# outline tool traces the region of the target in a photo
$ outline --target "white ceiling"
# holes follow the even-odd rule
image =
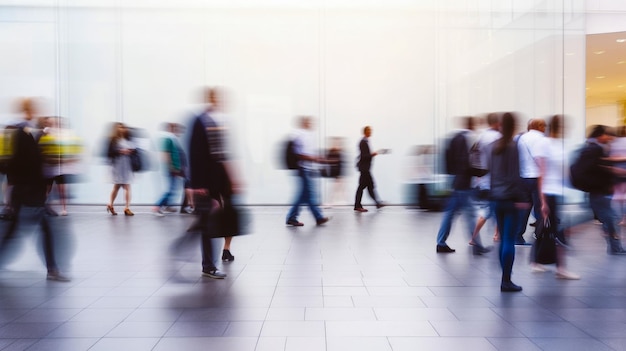
[[[615,33],[608,33],[587,35],[586,54],[586,102],[588,107],[611,104],[615,104],[617,102],[626,101],[626,32],[617,32]]]

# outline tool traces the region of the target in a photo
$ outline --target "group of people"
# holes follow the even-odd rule
[[[305,225],[298,220],[300,212],[300,207],[303,203],[308,206],[315,219],[317,225],[321,225],[329,221],[329,217],[324,216],[319,206],[319,200],[313,179],[318,175],[319,171],[317,164],[328,165],[335,165],[343,162],[338,149],[332,147],[327,157],[319,156],[315,148],[314,137],[312,133],[313,121],[310,116],[301,116],[298,121],[298,127],[291,137],[293,144],[294,152],[297,157],[297,166],[294,170],[298,181],[298,186],[295,198],[286,216],[286,225],[298,227]],[[386,148],[375,152],[370,149],[369,142],[372,132],[371,126],[364,126],[363,131],[363,137],[359,143],[359,156],[356,166],[360,173],[359,182],[355,196],[354,211],[360,213],[369,211],[362,206],[363,193],[366,188],[369,195],[375,203],[377,210],[385,206],[379,198],[375,188],[375,183],[371,171],[372,161],[375,156],[389,152]],[[341,165],[331,168],[337,170],[331,173],[333,178],[341,178]]]
[[[452,220],[457,213],[463,212],[466,217],[468,235],[475,255],[483,255],[492,248],[483,246],[480,239],[480,230],[489,218],[495,218],[497,224],[494,239],[500,242],[498,253],[502,269],[501,292],[521,292],[522,287],[512,282],[511,277],[516,245],[531,245],[524,238],[531,211],[534,216],[535,236],[544,234],[550,225],[555,236],[556,250],[556,278],[577,280],[580,276],[567,270],[565,266],[565,251],[570,228],[587,220],[583,215],[576,219],[563,217],[560,211],[565,189],[570,186],[570,173],[580,174],[585,187],[578,187],[588,194],[591,211],[602,224],[607,242],[607,253],[615,255],[626,255],[621,243],[617,216],[612,206],[612,196],[615,189],[622,189],[626,179],[626,171],[614,163],[626,161],[625,153],[617,154],[611,152],[611,144],[615,134],[611,128],[604,126],[593,126],[586,142],[579,152],[574,167],[581,168],[570,172],[563,140],[564,126],[563,115],[552,116],[547,123],[542,119],[531,119],[528,124],[528,131],[515,135],[517,119],[514,113],[492,113],[487,116],[488,128],[476,138],[473,134],[475,119],[470,117],[465,119],[465,128],[457,133],[449,142],[447,156],[454,167],[453,191],[446,208],[437,238],[436,253],[451,253],[456,252],[445,243],[450,232]],[[537,248],[531,249],[531,268],[533,272],[547,272],[547,268],[533,259]],[[478,221],[475,215],[478,211]]]

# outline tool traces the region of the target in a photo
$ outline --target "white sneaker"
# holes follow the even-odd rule
[[[564,271],[560,271],[562,272],[556,272],[555,276],[557,279],[572,280],[579,280],[581,277],[578,275],[570,272]]]
[[[534,273],[540,273],[547,272],[548,270],[546,267],[540,264],[536,264],[536,263],[531,265],[531,271]]]
[[[162,208],[163,207],[153,208],[153,214],[158,217],[162,217],[165,216],[164,212]]]

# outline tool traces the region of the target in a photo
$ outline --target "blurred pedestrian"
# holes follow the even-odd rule
[[[363,128],[363,137],[359,144],[359,158],[357,163],[357,167],[360,173],[359,182],[355,197],[354,211],[361,212],[367,212],[368,210],[363,207],[361,203],[364,189],[367,189],[369,195],[374,201],[378,209],[379,209],[385,206],[379,198],[375,190],[375,184],[371,172],[372,161],[375,156],[386,153],[389,150],[382,150],[375,152],[371,152],[369,144],[369,140],[372,134],[372,129],[369,125]]]
[[[136,146],[131,140],[129,129],[125,124],[118,122],[113,125],[109,140],[108,155],[112,169],[113,188],[110,196],[110,200],[106,210],[112,215],[118,215],[114,208],[114,203],[120,188],[124,189],[125,195],[125,205],[124,214],[127,216],[132,216],[135,214],[130,210],[131,192],[131,184],[133,177],[133,171],[131,163],[131,154],[136,151]]]

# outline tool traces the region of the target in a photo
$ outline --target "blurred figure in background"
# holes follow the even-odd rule
[[[567,243],[567,239],[562,225],[558,225],[561,221],[559,215],[560,206],[563,201],[563,190],[565,186],[564,172],[565,160],[565,154],[563,140],[563,117],[560,115],[556,115],[551,118],[549,123],[548,148],[545,152],[545,157],[541,165],[540,181],[539,185],[540,189],[542,218],[548,219],[550,226],[562,227],[556,233],[556,278],[573,280],[580,279],[579,275],[567,271],[565,265],[565,252]],[[547,268],[537,263],[531,261],[531,267],[534,272],[545,272]],[[536,229],[540,234],[545,223],[545,219],[537,222]]]
[[[371,166],[374,157],[380,154],[384,154],[389,150],[380,150],[376,152],[371,152],[369,144],[369,139],[372,133],[372,129],[369,125],[363,128],[363,137],[359,144],[359,159],[357,163],[357,167],[360,173],[359,182],[355,197],[354,211],[361,212],[367,212],[368,210],[363,207],[361,201],[362,201],[363,191],[367,188],[369,196],[374,200],[377,208],[379,209],[385,206],[379,199],[375,190],[375,184],[371,172]]]
[[[127,126],[121,122],[113,123],[113,128],[109,139],[108,152],[108,156],[112,169],[113,188],[110,196],[110,200],[106,210],[112,215],[118,215],[114,208],[114,203],[120,188],[123,188],[125,192],[125,205],[124,214],[127,216],[132,216],[135,214],[130,210],[131,192],[130,186],[133,176],[133,172],[131,164],[131,153],[135,152],[136,147],[131,140],[129,131]]]
[[[159,145],[168,181],[168,187],[166,191],[161,197],[152,211],[158,216],[164,216],[166,211],[172,212],[171,208],[167,206],[171,204],[171,199],[180,187],[179,179],[184,177],[184,173],[183,168],[186,164],[185,156],[177,136],[177,125],[174,123],[164,123],[162,133],[159,141]]]
[[[454,176],[452,185],[453,191],[446,207],[437,237],[436,253],[452,253],[456,251],[448,246],[446,242],[449,236],[454,216],[459,212],[465,215],[466,223],[466,233],[471,239],[473,244],[472,249],[474,255],[481,255],[490,251],[490,249],[483,246],[479,236],[472,237],[475,226],[474,210],[471,197],[472,195],[471,182],[473,174],[470,166],[469,147],[473,139],[474,121],[474,117],[465,117],[463,121],[465,128],[457,132],[454,137],[450,140],[446,157],[446,164],[453,167],[447,171]]]
[[[528,131],[519,136],[517,142],[520,161],[520,175],[524,181],[526,190],[531,197],[533,214],[537,223],[542,222],[541,211],[541,204],[539,188],[541,163],[545,157],[546,153],[549,148],[547,139],[545,135],[546,123],[543,119],[530,119],[528,126]],[[531,212],[531,208],[520,210],[520,220],[518,226],[515,245],[527,245],[526,241],[523,236],[526,230],[529,217]]]
[[[617,213],[619,217],[619,221],[618,225],[626,226],[626,177],[618,176],[616,179],[614,187],[613,201],[617,204]],[[611,158],[623,159],[626,160],[626,126],[620,126],[617,130],[617,138],[611,143],[609,154]],[[626,162],[623,161],[616,164],[619,168],[626,170]]]
[[[319,201],[318,196],[314,182],[314,178],[316,171],[314,167],[314,163],[328,163],[325,159],[316,155],[315,152],[314,137],[312,133],[312,118],[308,116],[303,116],[299,118],[299,127],[294,133],[291,139],[293,142],[293,150],[297,158],[297,167],[296,171],[299,180],[297,193],[293,203],[287,215],[286,222],[287,225],[299,227],[305,225],[298,220],[301,204],[307,204],[314,217],[317,225],[321,225],[329,221],[329,218],[324,216],[319,206]]]
[[[502,270],[501,287],[501,292],[520,292],[523,288],[513,283],[511,278],[513,265],[515,257],[515,238],[520,219],[519,212],[524,209],[530,209],[531,203],[530,195],[526,189],[520,174],[519,156],[517,144],[513,139],[516,123],[516,117],[508,112],[503,114],[501,121],[501,129],[502,137],[492,144],[493,148],[489,153],[490,157],[489,168],[491,175],[491,189],[490,196],[494,204],[494,210],[501,239],[499,250],[499,257]]]
[[[476,189],[476,204],[479,214],[479,216],[469,245],[474,245],[474,238],[480,236],[480,231],[488,219],[492,218],[494,213],[493,207],[489,199],[489,195],[491,176],[487,172],[484,176],[478,177],[474,177],[474,185]],[[483,151],[480,154],[480,163],[487,166],[487,160],[489,156],[486,151],[493,142],[501,138],[500,127],[500,113],[488,113],[486,120],[488,127],[478,138],[474,145]],[[494,237],[494,241],[499,241],[497,226],[496,227]]]
[[[331,145],[326,154],[326,158],[330,163],[323,169],[324,171],[323,176],[330,178],[331,182],[330,197],[328,201],[328,206],[340,205],[345,196],[344,176],[344,168],[345,162],[343,152],[343,138],[339,137],[331,137]]]
[[[232,207],[232,198],[234,193],[239,191],[239,184],[236,177],[234,165],[226,148],[226,132],[224,127],[219,125],[212,115],[220,113],[224,107],[222,92],[216,88],[206,88],[203,92],[205,107],[204,111],[195,117],[192,122],[189,144],[189,160],[190,188],[194,191],[196,210],[196,220],[188,232],[174,242],[173,251],[178,252],[196,229],[200,231],[202,243],[202,276],[217,279],[224,279],[227,275],[216,268],[213,254],[212,238],[218,236],[216,218],[212,213],[221,209]],[[230,241],[233,237],[227,237],[225,243],[222,257],[222,261],[231,261],[235,258],[230,252]]]
[[[55,182],[57,185],[57,190],[61,206],[61,210],[60,214],[63,216],[67,215],[67,210],[68,188],[70,183],[76,182],[80,172],[80,164],[82,149],[82,142],[66,124],[65,119],[58,117],[47,117],[43,134],[39,141],[39,144],[43,154],[44,160],[44,175],[47,181],[47,193],[49,197]],[[50,214],[57,214],[48,204]]]
[[[55,235],[52,231],[49,219],[44,207],[46,200],[46,182],[43,172],[43,158],[38,143],[42,131],[36,127],[36,103],[31,99],[27,98],[20,101],[20,109],[24,116],[22,121],[16,125],[16,129],[13,139],[13,156],[9,162],[8,169],[8,178],[13,187],[11,195],[11,203],[14,215],[0,243],[0,267],[4,266],[13,252],[9,252],[14,244],[18,242],[18,222],[27,220],[41,228],[42,234],[43,252],[47,269],[47,280],[70,281],[67,277],[61,274],[57,265],[58,243],[55,239]]]

